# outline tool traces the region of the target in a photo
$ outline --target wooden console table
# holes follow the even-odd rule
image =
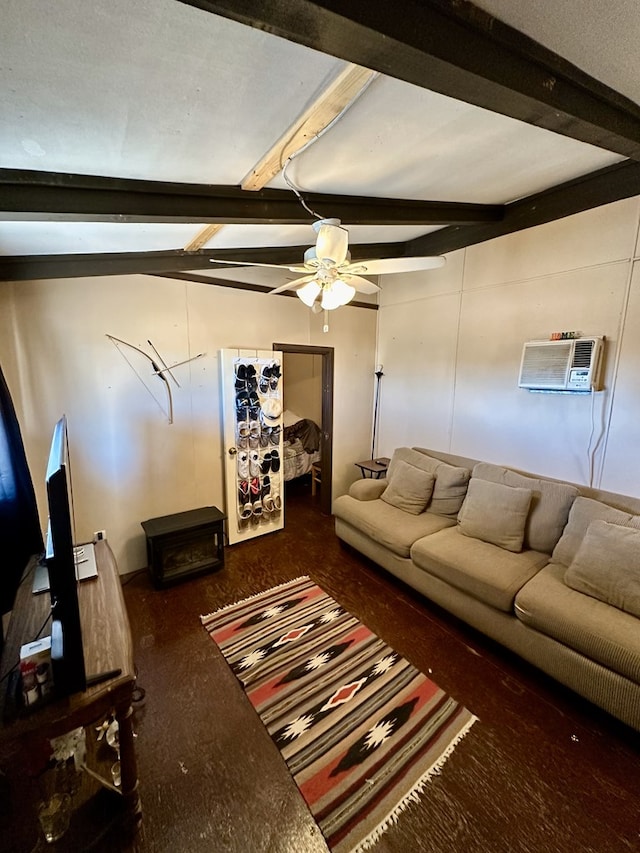
[[[104,540],[96,543],[95,549],[98,577],[79,584],[78,592],[83,638],[83,650],[87,675],[120,669],[120,675],[90,687],[85,691],[53,701],[30,713],[7,721],[4,714],[8,699],[8,679],[2,683],[0,693],[0,741],[19,741],[26,753],[39,739],[58,737],[76,728],[90,726],[114,711],[118,722],[121,770],[121,792],[124,799],[127,816],[136,826],[142,817],[138,788],[137,769],[131,715],[135,675],[131,632],[116,562],[108,543]],[[31,591],[31,576],[36,562],[33,557],[18,591],[8,630],[0,668],[1,677],[9,672],[18,661],[21,644],[32,641],[44,623],[50,606],[49,593],[34,595]],[[47,627],[41,633],[47,635]]]

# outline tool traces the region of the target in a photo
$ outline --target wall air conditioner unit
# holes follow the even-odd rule
[[[519,376],[518,387],[533,390],[547,391],[584,392],[601,390],[600,377],[603,360],[604,337],[584,337],[566,340],[529,341],[524,344]]]

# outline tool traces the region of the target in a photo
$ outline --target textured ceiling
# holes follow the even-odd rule
[[[58,0],[43,12],[41,0],[4,0],[0,36],[0,168],[207,185],[236,186],[348,63],[332,56],[176,0],[112,0],[108,5],[90,0]],[[505,205],[626,160],[622,155],[380,73],[356,102],[323,135],[289,164],[288,175],[304,192],[385,198]],[[576,0],[561,4],[483,0],[478,5],[562,55],[609,86],[638,101],[640,77],[635,61],[626,61],[640,35],[631,1],[619,0],[599,10]],[[31,209],[23,215],[0,216],[0,256],[152,252],[184,249],[206,222],[135,222],[116,213],[110,222],[56,221]],[[311,245],[314,236],[308,224],[267,224],[227,224],[204,245],[206,250],[252,247]],[[431,233],[447,224],[348,225],[351,243],[402,243]],[[288,189],[280,173],[267,186]],[[330,208],[317,211],[331,217]]]
[[[617,0],[605,3],[597,3],[590,0],[563,0],[559,2],[526,2],[510,0],[476,0],[476,5],[563,57],[587,73],[634,101],[640,104],[640,76],[636,59],[640,38],[640,10],[637,0]]]

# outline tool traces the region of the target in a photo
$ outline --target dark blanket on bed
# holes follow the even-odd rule
[[[320,446],[321,431],[316,423],[308,419],[303,419],[290,426],[284,428],[284,441],[291,441],[297,438],[300,440],[306,452],[312,453],[318,450]]]

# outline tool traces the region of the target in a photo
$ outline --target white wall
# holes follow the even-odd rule
[[[285,375],[285,380],[283,392],[284,405],[286,409],[305,418],[312,420],[320,426],[322,422],[322,356],[318,355],[302,353],[285,353],[283,357],[283,367]]]
[[[334,425],[334,494],[343,493],[353,478],[353,459],[361,458],[369,443],[373,389],[369,379],[375,366],[376,312],[347,306],[332,314],[330,333],[322,334],[322,320],[297,300],[150,276],[116,276],[97,278],[7,283],[0,285],[0,360],[17,410],[42,517],[46,520],[44,474],[52,426],[63,412],[68,416],[78,541],[87,541],[97,529],[105,529],[123,574],[146,565],[145,542],[140,522],[151,517],[211,504],[224,508],[218,351],[224,348],[271,349],[273,341],[335,347],[335,411],[348,410],[348,418],[336,417]],[[125,349],[117,350],[106,333],[130,342],[150,353],[149,338],[169,365],[203,352],[206,356],[174,370],[181,388],[173,387],[174,423],[169,425],[161,407],[166,405],[166,392],[144,358]],[[350,382],[358,383],[360,390],[354,405]]]
[[[218,350],[232,347],[270,348],[274,341],[335,347],[334,447],[334,494],[342,494],[357,476],[354,461],[370,457],[375,363],[383,363],[377,455],[390,455],[397,445],[424,445],[587,484],[590,477],[589,445],[592,401],[594,414],[594,486],[640,497],[640,456],[637,452],[640,412],[640,247],[637,243],[640,199],[624,201],[450,254],[445,268],[420,274],[384,277],[380,312],[346,306],[332,314],[329,334],[321,333],[322,320],[296,300],[156,277],[137,276],[8,283],[0,284],[0,359],[18,414],[41,511],[45,515],[43,481],[51,429],[62,411],[69,417],[78,534],[83,540],[105,527],[123,573],[146,565],[141,520],[202,505],[223,505]],[[592,396],[531,394],[516,387],[522,343],[563,329],[607,336],[605,391]],[[174,388],[175,421],[171,426],[131,366],[142,372],[149,367],[132,355],[128,364],[105,335],[110,333],[147,349],[150,338],[170,364],[204,351],[207,356],[175,370],[181,388]],[[158,379],[144,375],[161,404],[165,393]]]
[[[640,456],[637,451],[640,416],[640,271],[636,262],[640,200],[633,198],[452,253],[443,269],[383,279],[377,362],[383,363],[378,454],[390,455],[398,445],[420,445],[513,466],[606,489],[640,497]],[[516,388],[523,342],[534,339],[548,339],[552,331],[578,330],[587,335],[606,335],[605,391],[592,395],[535,394]]]

